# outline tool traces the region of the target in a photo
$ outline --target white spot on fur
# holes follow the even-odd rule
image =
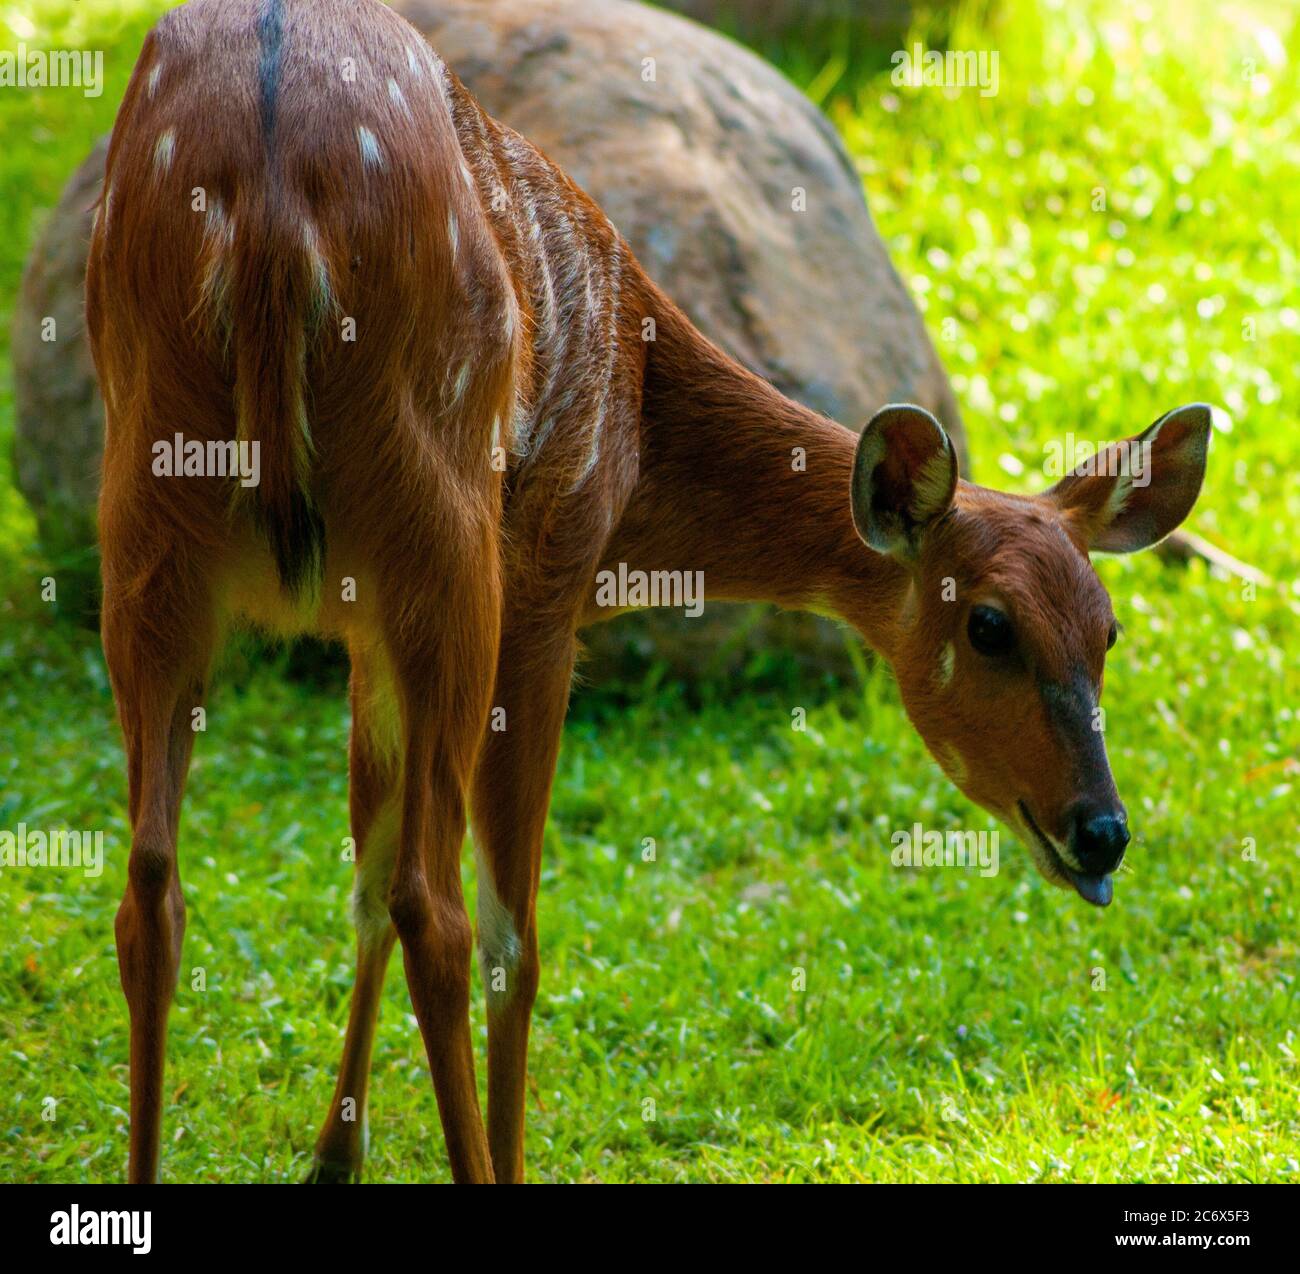
[[[409,119],[411,111],[399,85],[394,78],[388,77],[387,82],[388,92],[391,100]]]
[[[463,396],[469,380],[470,368],[469,360],[465,360],[459,368],[449,401],[449,406],[455,406]]]
[[[940,688],[946,688],[951,682],[955,666],[955,649],[953,643],[947,643],[941,651],[936,669],[936,680]]]
[[[368,128],[364,126],[358,126],[358,139],[363,165],[373,167],[380,168],[384,166],[383,156],[375,134]]]
[[[160,78],[162,68],[160,62],[154,65],[149,73],[147,80],[147,94],[150,99],[154,99]]]
[[[419,78],[422,74],[422,67],[414,49],[408,45],[406,47],[408,66],[413,76]]]
[[[170,170],[174,154],[175,139],[174,130],[168,128],[159,137],[155,147],[154,155],[155,167],[162,172],[166,172]]]
[[[448,235],[453,259],[458,254],[459,238],[457,217],[453,209],[448,211]]]

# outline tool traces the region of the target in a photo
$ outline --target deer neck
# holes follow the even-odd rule
[[[890,558],[868,549],[856,533],[849,506],[850,477],[857,438],[853,432],[795,403],[735,362],[700,334],[671,302],[654,294],[655,338],[649,345],[643,386],[640,479],[604,563],[651,571],[702,571],[706,600],[763,601],[840,618],[855,627],[872,647],[891,659],[900,638],[901,617],[909,587],[908,573]]]

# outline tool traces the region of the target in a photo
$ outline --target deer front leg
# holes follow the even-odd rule
[[[567,704],[576,642],[568,630],[549,636],[516,630],[503,637],[497,675],[495,700],[471,795],[478,882],[478,947],[488,1009],[488,1138],[496,1181],[522,1182],[528,1036],[539,976],[535,907],[544,827]]]
[[[339,1074],[328,1115],[317,1142],[313,1165],[305,1181],[310,1184],[356,1183],[360,1181],[362,1165],[368,1146],[367,1102],[372,1051],[385,975],[396,935],[389,923],[383,930],[367,935],[358,934],[356,974]]]

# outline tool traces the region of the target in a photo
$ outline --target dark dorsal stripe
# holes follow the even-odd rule
[[[269,143],[275,124],[283,39],[282,0],[265,0],[258,24],[260,51],[259,77],[263,131]]]

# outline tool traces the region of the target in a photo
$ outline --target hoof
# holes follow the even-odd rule
[[[338,1162],[333,1162],[316,1159],[303,1184],[351,1184],[360,1183],[361,1173],[360,1167]]]

